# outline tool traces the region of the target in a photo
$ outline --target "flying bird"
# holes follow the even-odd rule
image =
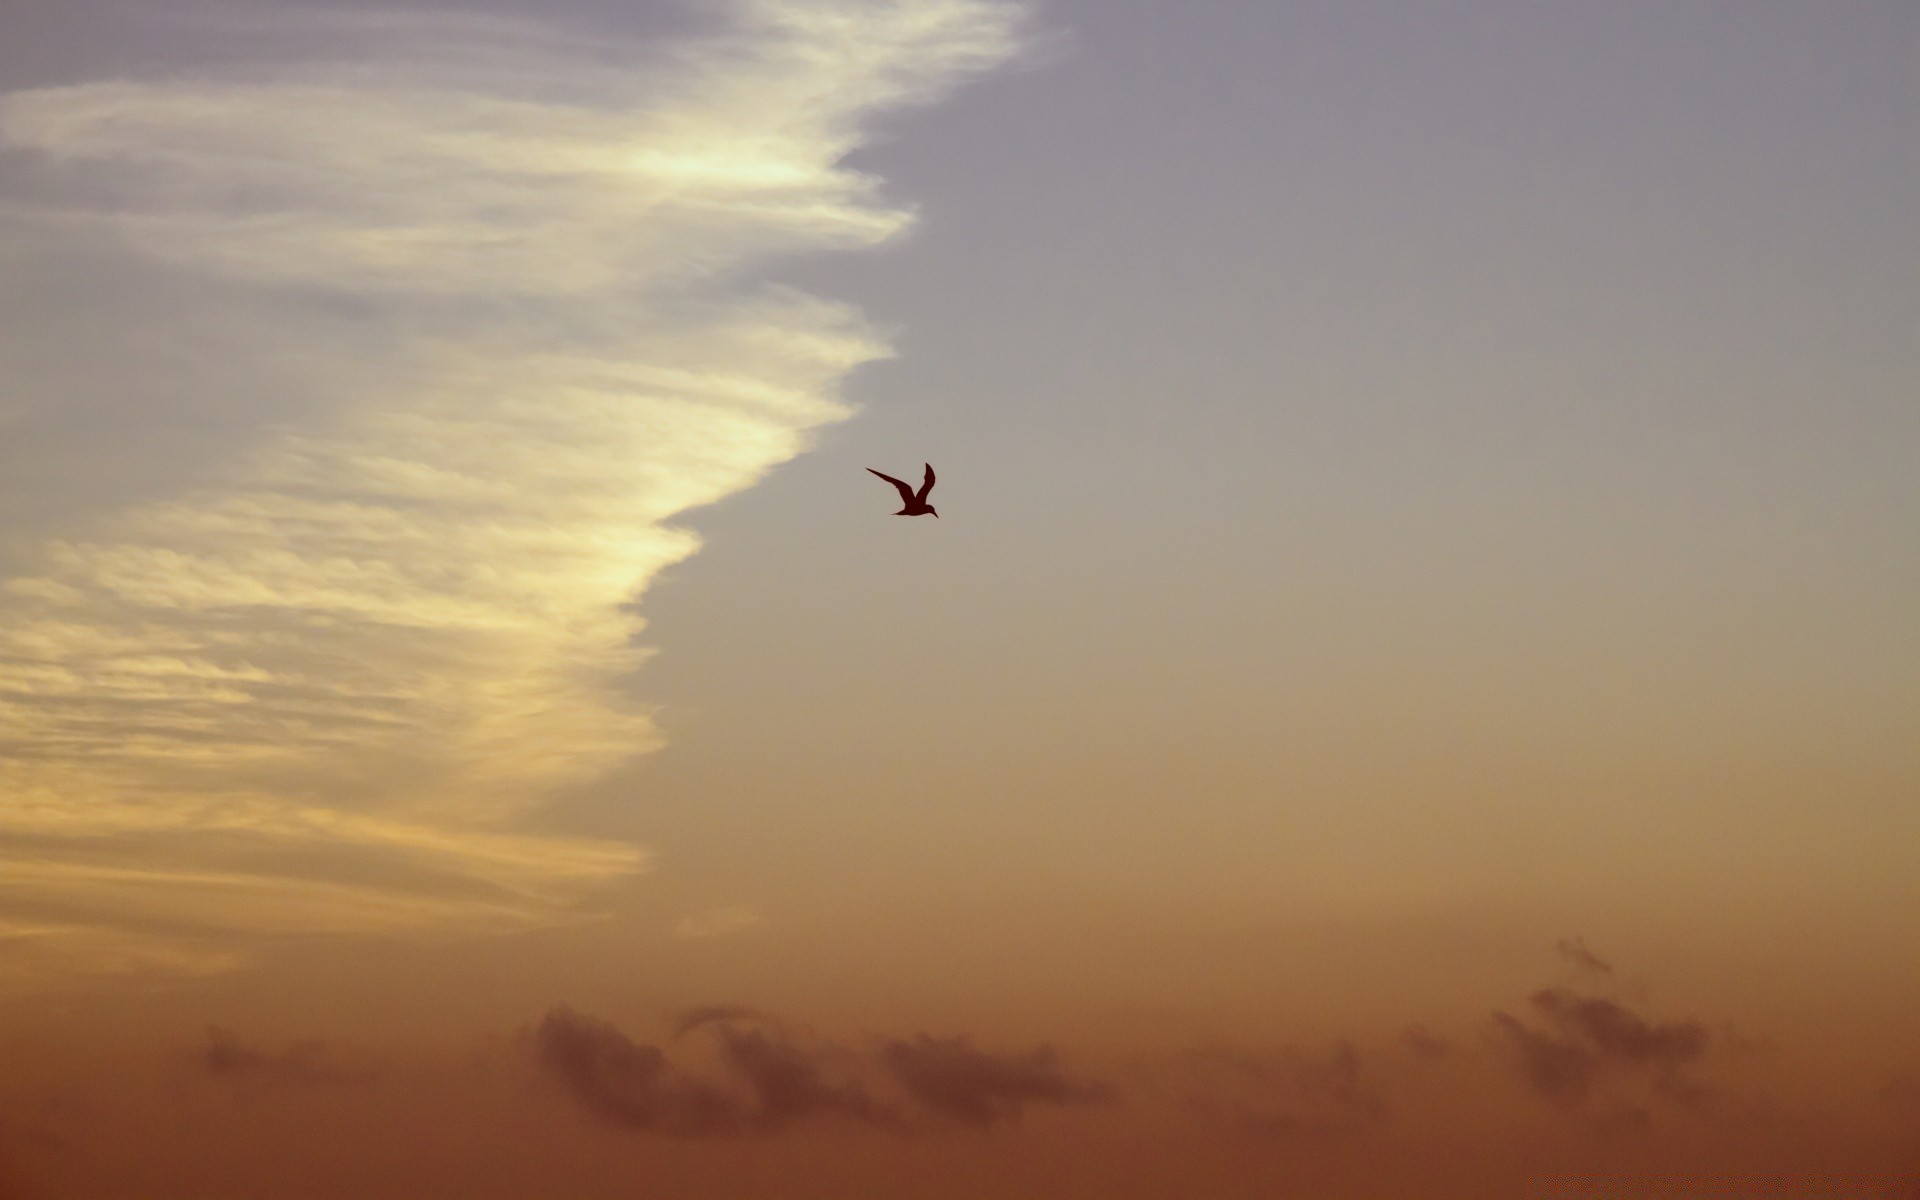
[[[939,514],[932,506],[926,503],[926,498],[935,483],[935,473],[930,464],[925,464],[924,482],[916,493],[906,482],[867,467],[869,472],[890,483],[899,491],[904,507],[894,515],[914,516],[930,514],[938,518]]]

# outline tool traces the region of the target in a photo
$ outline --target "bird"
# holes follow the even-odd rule
[[[917,493],[905,482],[868,467],[869,472],[890,483],[899,491],[904,507],[893,515],[912,516],[930,514],[938,518],[939,514],[932,506],[926,503],[926,498],[935,483],[935,473],[930,464],[923,464],[925,468],[924,480]]]

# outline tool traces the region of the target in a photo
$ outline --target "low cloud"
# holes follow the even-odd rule
[[[1112,1090],[1103,1084],[1077,1079],[1066,1073],[1055,1050],[1045,1046],[1023,1055],[996,1055],[976,1049],[966,1037],[935,1038],[922,1034],[912,1039],[889,1041],[881,1051],[881,1061],[912,1097],[933,1112],[960,1122],[982,1127],[1017,1118],[1025,1107],[1035,1104],[1082,1104],[1112,1099]]]
[[[1645,1065],[1669,1071],[1699,1059],[1710,1039],[1706,1027],[1697,1021],[1653,1022],[1604,997],[1578,995],[1558,988],[1538,991],[1530,999],[1533,1007],[1558,1026],[1571,1032],[1593,1047],[1602,1058],[1631,1065]]]
[[[548,1013],[535,1032],[535,1048],[540,1064],[563,1084],[573,1099],[589,1112],[610,1124],[633,1130],[692,1137],[738,1134],[747,1127],[738,1102],[723,1090],[675,1070],[659,1047],[633,1042],[613,1026],[560,1007]]]
[[[1711,1096],[1711,1088],[1688,1077],[1686,1069],[1703,1060],[1714,1040],[1704,1024],[1696,1020],[1654,1021],[1605,996],[1579,994],[1563,988],[1546,988],[1531,994],[1528,1005],[1541,1024],[1530,1024],[1504,1011],[1493,1014],[1493,1026],[1524,1080],[1539,1095],[1570,1107],[1582,1106],[1597,1095],[1603,1083],[1642,1090],[1646,1096],[1695,1107]]]
[[[1513,1053],[1520,1073],[1536,1092],[1551,1099],[1576,1103],[1586,1099],[1599,1063],[1598,1055],[1572,1040],[1531,1028],[1506,1012],[1496,1012],[1491,1020]]]
[[[1538,1100],[1594,1137],[1631,1137],[1679,1115],[1728,1127],[1768,1107],[1754,1080],[1742,1073],[1739,1046],[1700,1019],[1652,1015],[1616,995],[1556,985],[1532,990],[1522,1006],[1457,1029],[1429,1022],[1310,1043],[1255,1044],[1220,1042],[1181,1049],[1142,1049],[1104,1079],[1074,1069],[1051,1043],[1015,1049],[984,1046],[971,1036],[919,1034],[858,1040],[824,1037],[754,1007],[718,1004],[687,1009],[670,1019],[662,1046],[638,1043],[612,1026],[559,1008],[548,1015],[535,1042],[540,1062],[587,1111],[622,1127],[677,1135],[764,1135],[831,1121],[906,1134],[950,1125],[992,1130],[1038,1111],[1124,1102],[1161,1120],[1177,1113],[1217,1131],[1325,1149],[1386,1134],[1397,1121],[1425,1127],[1454,1111],[1525,1113]],[[1901,1075],[1883,1094],[1911,1099],[1913,1082]]]
[[[801,1124],[836,1121],[900,1132],[948,1121],[982,1128],[1017,1119],[1028,1106],[1086,1104],[1112,1098],[1107,1085],[1071,1076],[1050,1046],[1019,1054],[997,1054],[979,1049],[966,1037],[889,1039],[871,1053],[792,1032],[758,1011],[732,1006],[709,1006],[689,1011],[676,1023],[675,1038],[707,1033],[716,1073],[706,1074],[677,1064],[658,1046],[636,1042],[610,1024],[561,1008],[550,1011],[535,1030],[533,1045],[537,1061],[589,1113],[620,1128],[684,1137],[738,1136],[777,1133]]]
[[[661,1047],[635,1042],[609,1023],[589,1018],[563,1007],[550,1011],[537,1028],[534,1041],[536,1058],[588,1112],[621,1128],[681,1137],[710,1137],[776,1133],[803,1121],[837,1118],[868,1125],[898,1125],[898,1113],[872,1096],[862,1082],[837,1064],[832,1051],[791,1037],[751,1010],[713,1005],[688,1013],[678,1024],[676,1037],[704,1029],[711,1033],[722,1077],[710,1079],[674,1064]]]
[[[277,1050],[267,1050],[246,1043],[230,1030],[210,1025],[206,1031],[206,1043],[196,1058],[197,1063],[211,1075],[222,1078],[291,1085],[370,1083],[377,1075],[369,1068],[351,1066],[341,1062],[324,1040],[297,1041]]]
[[[718,1035],[725,1062],[749,1085],[753,1096],[753,1125],[771,1132],[808,1118],[838,1116],[869,1124],[892,1125],[900,1120],[895,1110],[875,1100],[857,1079],[829,1079],[824,1056],[765,1029],[721,1025]]]

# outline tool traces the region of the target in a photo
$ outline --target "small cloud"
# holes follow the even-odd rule
[[[772,1131],[814,1116],[836,1115],[872,1124],[893,1124],[899,1119],[891,1109],[873,1099],[857,1080],[830,1080],[826,1072],[825,1057],[774,1032],[721,1024],[719,1034],[725,1060],[750,1086],[757,1105],[752,1117],[755,1126]]]
[[[719,1089],[675,1070],[656,1046],[633,1042],[613,1026],[562,1007],[549,1011],[535,1033],[535,1050],[541,1065],[558,1078],[580,1105],[605,1122],[628,1129],[691,1137],[737,1134],[746,1126],[736,1100]]]
[[[1711,1090],[1681,1074],[1705,1055],[1713,1039],[1701,1021],[1653,1021],[1604,996],[1578,994],[1562,987],[1536,990],[1528,1002],[1547,1027],[1537,1028],[1504,1011],[1493,1014],[1494,1026],[1514,1054],[1519,1071],[1533,1089],[1543,1097],[1572,1106],[1584,1105],[1604,1075],[1642,1089],[1646,1095],[1694,1108],[1711,1097]]]
[[[766,923],[766,918],[758,909],[747,905],[736,905],[704,911],[682,918],[673,928],[673,937],[688,940],[701,940],[729,936]]]
[[[1610,976],[1614,973],[1612,965],[1592,952],[1581,937],[1559,939],[1555,947],[1559,954],[1581,969],[1602,975]]]
[[[555,1074],[586,1109],[609,1123],[629,1129],[683,1137],[738,1136],[778,1132],[807,1119],[838,1117],[885,1127],[899,1124],[898,1113],[877,1099],[839,1061],[833,1047],[808,1045],[774,1027],[771,1019],[750,1009],[715,1005],[692,1010],[679,1021],[675,1037],[703,1028],[711,1031],[729,1078],[719,1081],[700,1078],[674,1065],[660,1047],[634,1042],[611,1025],[559,1007],[548,1014],[536,1033],[536,1048],[542,1065]]]
[[[1644,1063],[1671,1069],[1700,1058],[1709,1043],[1709,1034],[1704,1025],[1695,1021],[1652,1023],[1605,997],[1581,997],[1562,989],[1544,989],[1530,997],[1534,1007],[1557,1024],[1580,1035],[1604,1057],[1628,1063]]]
[[[1521,1072],[1531,1086],[1540,1094],[1556,1101],[1578,1103],[1586,1099],[1596,1067],[1595,1057],[1576,1043],[1530,1028],[1506,1012],[1497,1012],[1492,1016],[1496,1026],[1515,1052]]]
[[[1024,1106],[1033,1103],[1074,1104],[1109,1100],[1113,1092],[1104,1084],[1073,1079],[1063,1071],[1056,1051],[1045,1045],[1025,1055],[1000,1056],[977,1050],[966,1037],[941,1039],[922,1034],[911,1041],[890,1041],[881,1052],[882,1062],[913,1098],[938,1114],[981,1127],[1017,1117]]]
[[[363,1083],[371,1081],[376,1075],[370,1069],[349,1067],[339,1063],[325,1042],[311,1039],[295,1042],[280,1050],[268,1051],[244,1043],[232,1032],[217,1026],[207,1026],[207,1043],[196,1057],[197,1063],[211,1075],[233,1079],[249,1079],[278,1084],[294,1085]]]

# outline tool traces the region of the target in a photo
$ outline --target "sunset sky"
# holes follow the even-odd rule
[[[1910,0],[1381,0],[470,0],[431,9],[353,0],[0,0],[0,1199],[1251,1200],[1256,1197],[1920,1196],[1920,11]],[[872,468],[913,480],[935,464],[940,519],[904,519]]]

